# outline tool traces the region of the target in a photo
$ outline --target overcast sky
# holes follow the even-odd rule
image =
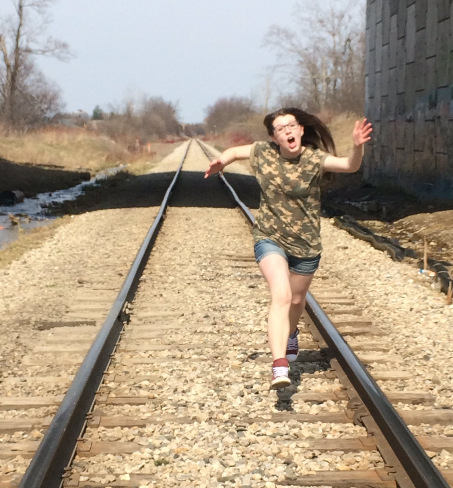
[[[90,113],[97,104],[107,111],[112,103],[118,105],[129,92],[144,92],[150,96],[162,96],[165,100],[177,103],[182,122],[201,122],[205,116],[204,109],[222,96],[254,96],[263,88],[266,70],[274,61],[274,54],[260,45],[271,24],[293,27],[292,14],[296,1],[255,0],[58,0],[51,9],[53,20],[47,33],[68,43],[76,57],[66,63],[49,58],[40,58],[38,64],[46,76],[56,82],[60,88],[68,111],[82,109]],[[11,8],[11,0],[0,0],[0,4]]]

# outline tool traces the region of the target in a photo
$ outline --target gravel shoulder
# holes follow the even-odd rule
[[[0,272],[0,310],[3,318],[0,329],[4,339],[0,345],[0,358],[3,364],[3,380],[12,374],[29,376],[32,371],[24,368],[21,358],[29,353],[39,331],[48,325],[53,326],[66,319],[75,291],[95,281],[102,268],[116,275],[111,286],[119,288],[156,211],[157,189],[154,193],[152,184],[160,184],[175,171],[185,149],[183,145],[148,176],[130,180],[139,186],[128,186],[126,192],[121,185],[104,199],[72,218],[68,224],[58,228],[54,235],[40,246],[27,252]],[[324,250],[319,274],[329,275],[330,286],[353,294],[358,306],[364,309],[366,315],[385,331],[392,346],[390,353],[401,358],[397,368],[412,372],[415,378],[393,383],[386,382],[386,389],[423,390],[434,394],[437,408],[453,408],[453,359],[452,344],[453,306],[445,304],[445,297],[432,288],[431,283],[422,276],[408,263],[396,263],[386,255],[333,226],[329,219],[322,219]],[[233,333],[236,326],[246,327],[249,322],[259,322],[265,327],[268,301],[257,301],[251,305],[242,300],[236,289],[224,286],[222,300],[215,303]],[[225,245],[230,240],[234,252],[252,254],[251,241],[248,250],[237,243],[244,238],[244,229],[232,227],[224,237]],[[186,201],[178,201],[179,212],[192,222],[191,228],[196,231],[196,219],[203,219],[204,210],[199,208],[188,208]],[[195,302],[195,296],[190,294],[196,289],[197,283],[187,282],[181,285],[186,300]],[[217,287],[219,280],[214,267],[205,269],[204,278]],[[245,273],[256,277],[258,287],[266,289],[258,271],[247,269]],[[210,439],[214,435],[228,436],[228,432],[214,432],[207,427],[202,439]],[[191,185],[198,181],[203,168],[195,168]],[[211,300],[205,294],[200,299],[207,310]],[[268,380],[256,377],[256,391],[261,391],[261,383]],[[232,279],[231,273],[220,278],[226,283]],[[444,429],[440,434],[450,436],[452,430]],[[382,370],[385,365],[381,363],[370,367]],[[212,216],[206,224],[214,225],[216,217]],[[250,378],[255,386],[254,371],[250,371]],[[147,437],[151,432],[139,432],[140,436]],[[66,367],[65,373],[70,375],[75,372]],[[191,440],[192,433],[187,431],[186,436]],[[214,208],[217,201],[213,198],[211,203]],[[305,462],[301,457],[298,461],[301,465]],[[110,233],[115,228],[115,239]]]
[[[425,201],[406,194],[397,189],[382,187],[375,187],[365,182],[360,173],[349,175],[336,175],[333,181],[327,184],[323,191],[323,207],[327,215],[350,215],[362,225],[372,230],[378,235],[389,238],[396,244],[415,251],[420,259],[423,258],[426,241],[428,258],[442,262],[453,278],[453,249],[451,245],[453,241],[453,202]],[[413,264],[418,267],[418,258]]]
[[[321,218],[323,250],[319,272],[329,276],[329,281],[341,291],[347,291],[354,295],[357,304],[373,322],[387,332],[389,341],[392,345],[390,353],[402,357],[398,368],[416,373],[414,379],[392,384],[395,389],[420,390],[430,392],[437,397],[436,406],[440,408],[453,408],[453,333],[453,305],[446,304],[445,295],[439,292],[437,284],[430,279],[420,274],[412,262],[395,262],[388,255],[373,248],[369,243],[356,239],[346,232],[335,227],[329,218]],[[419,231],[429,237],[432,242],[453,241],[453,225],[441,227],[446,218],[453,218],[453,210],[443,210],[439,207],[433,206],[430,213],[418,213],[423,207],[410,200],[410,212],[401,208],[400,213],[395,213],[395,218],[406,223],[416,225]],[[382,369],[382,364],[375,366]]]
[[[115,201],[113,192],[104,192],[100,202],[85,207],[83,213],[71,216],[67,224],[59,226],[51,237],[36,247],[28,250],[18,259],[0,270],[0,312],[2,316],[0,331],[4,339],[0,344],[0,356],[3,366],[3,377],[21,374],[21,358],[29,352],[40,329],[62,321],[70,309],[75,291],[96,279],[101,269],[108,268],[115,270],[112,286],[119,290],[127,270],[144,238],[159,205],[163,186],[175,171],[182,157],[186,142],[155,167],[148,176],[131,178],[131,184],[125,186]],[[111,238],[114,229],[115,240]]]
[[[415,387],[428,390],[439,397],[439,406],[453,407],[452,373],[453,359],[451,328],[453,324],[453,305],[446,304],[444,295],[432,288],[430,282],[417,272],[410,264],[393,262],[387,255],[372,248],[368,243],[355,239],[345,232],[334,227],[329,220],[323,218],[322,227],[324,250],[320,268],[337,282],[337,286],[354,294],[357,303],[376,324],[386,331],[392,345],[391,352],[401,357],[401,367],[416,374]]]

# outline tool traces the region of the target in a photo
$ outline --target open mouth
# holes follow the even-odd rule
[[[297,143],[296,139],[292,136],[288,137],[287,141],[290,148],[291,149],[293,149],[297,147]]]

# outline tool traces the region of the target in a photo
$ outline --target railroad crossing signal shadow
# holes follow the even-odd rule
[[[326,361],[319,359],[319,351],[307,350],[300,350],[296,361],[290,363],[290,369],[289,376],[291,380],[291,386],[276,391],[277,399],[275,406],[276,409],[280,411],[294,411],[292,396],[300,391],[299,389],[303,383],[302,374],[313,374],[316,372],[322,372],[330,369],[330,364]]]

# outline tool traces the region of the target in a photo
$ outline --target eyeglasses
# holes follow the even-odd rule
[[[284,132],[287,126],[290,130],[293,130],[297,128],[300,124],[296,121],[293,121],[289,123],[284,125],[279,125],[275,127],[274,128],[274,133],[280,134],[284,133]]]

